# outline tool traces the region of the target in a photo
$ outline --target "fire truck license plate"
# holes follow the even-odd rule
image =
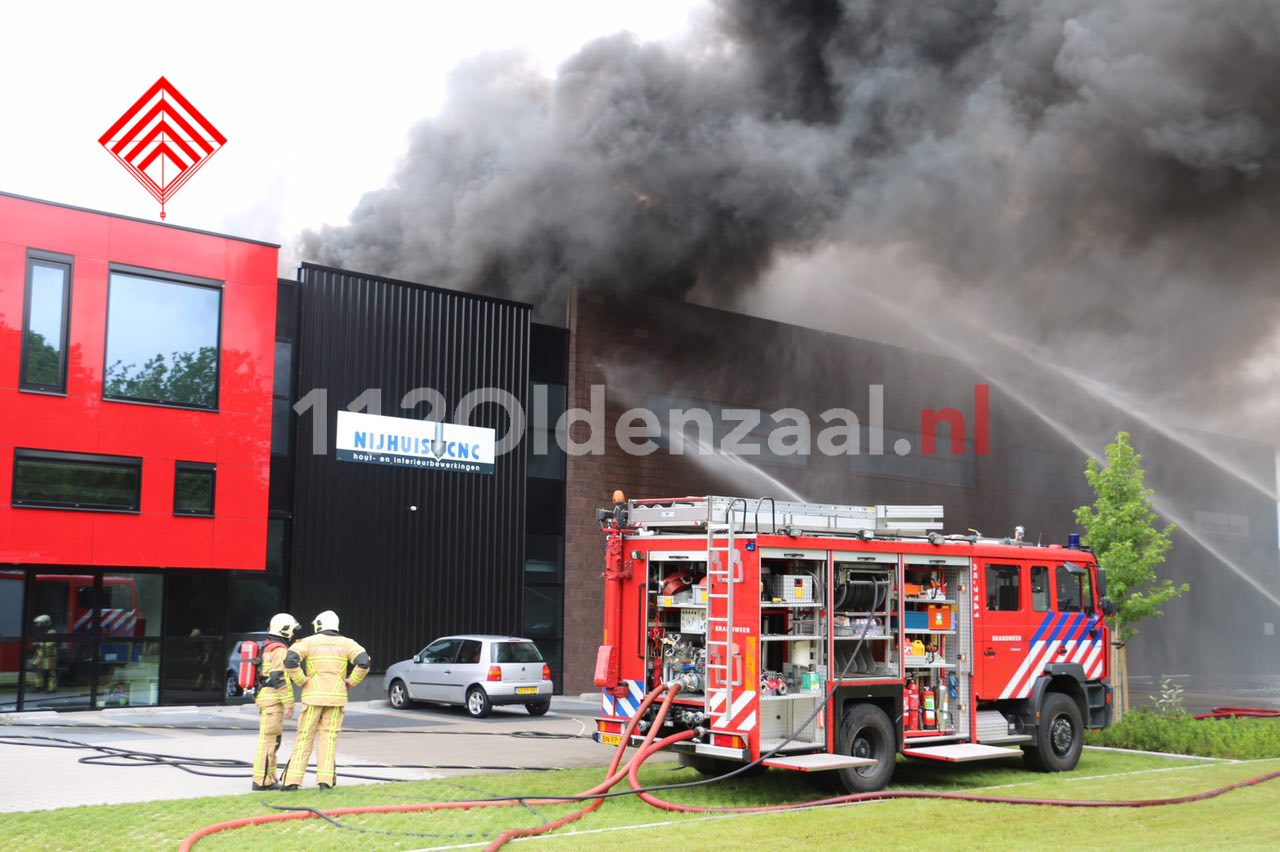
[[[537,694],[537,687],[516,687],[516,694],[520,695]]]
[[[603,733],[599,733],[599,740],[600,744],[618,746],[622,740],[622,734]]]

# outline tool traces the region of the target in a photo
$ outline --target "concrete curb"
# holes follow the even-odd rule
[[[1159,757],[1168,759],[1192,761],[1210,761],[1230,763],[1241,762],[1236,760],[1203,756],[1190,755],[1109,747],[1086,745],[1085,749],[1105,752],[1131,754]]]

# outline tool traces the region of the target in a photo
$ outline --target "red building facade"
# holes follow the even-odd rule
[[[0,195],[0,564],[262,570],[266,541],[278,251],[276,246]]]
[[[219,701],[235,686],[224,661],[239,631],[264,629],[265,615],[279,606],[281,587],[278,528],[268,518],[275,364],[281,350],[277,320],[277,246],[0,194],[0,710],[65,709]]]

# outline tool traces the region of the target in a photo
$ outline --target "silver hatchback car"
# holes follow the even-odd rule
[[[384,685],[392,708],[403,709],[418,701],[463,705],[472,717],[483,718],[490,714],[494,705],[523,704],[531,715],[540,716],[548,711],[553,688],[550,670],[533,642],[523,638],[494,635],[461,635],[441,638],[433,642],[412,658],[391,665],[384,676]]]

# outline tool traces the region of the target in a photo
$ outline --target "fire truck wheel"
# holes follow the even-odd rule
[[[473,686],[467,691],[465,704],[468,714],[475,718],[487,718],[491,713],[493,705],[484,689],[479,686]]]
[[[875,760],[874,764],[835,770],[840,788],[849,793],[878,792],[887,785],[893,773],[896,759],[896,741],[893,726],[888,717],[880,708],[870,704],[860,703],[848,708],[843,715],[838,744],[838,753]]]
[[[388,699],[391,706],[396,709],[406,709],[411,703],[405,684],[400,680],[396,678],[391,684],[388,690]]]
[[[1063,693],[1052,692],[1047,694],[1041,708],[1040,723],[1037,729],[1034,747],[1023,746],[1024,762],[1027,767],[1036,771],[1047,772],[1069,771],[1075,767],[1081,754],[1083,742],[1083,729],[1081,712],[1075,701]]]

